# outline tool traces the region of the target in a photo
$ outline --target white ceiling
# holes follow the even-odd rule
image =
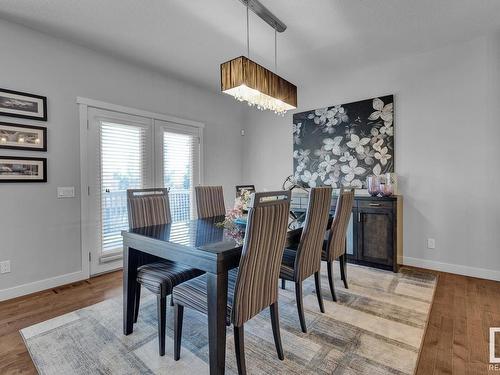
[[[219,63],[246,53],[245,7],[237,0],[0,0],[0,18],[7,19],[146,66],[215,90],[219,89]],[[278,72],[300,87],[324,76],[327,72],[372,62],[398,58],[500,30],[500,0],[260,0],[289,27],[283,34],[278,34]],[[270,68],[274,68],[274,31],[251,12],[250,19],[250,55],[258,62]]]

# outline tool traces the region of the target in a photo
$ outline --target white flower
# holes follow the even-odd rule
[[[381,167],[379,163],[377,163],[373,169],[372,171],[374,175],[379,176],[381,173]]]
[[[383,139],[379,139],[378,141],[374,143],[372,147],[373,147],[374,150],[379,151],[381,150],[384,140]]]
[[[298,124],[293,124],[293,133],[298,135],[299,133],[300,135],[302,123],[296,123]]]
[[[330,155],[326,155],[324,159],[319,165],[319,167],[324,168],[325,171],[328,172],[332,171],[334,166],[337,162],[337,160],[330,157]]]
[[[370,165],[372,165],[374,161],[373,159],[375,152],[370,146],[365,146],[364,148],[364,152],[357,155],[357,158],[360,160],[364,160],[365,164]]]
[[[339,122],[340,121],[336,118],[331,118],[326,122],[322,131],[325,133],[332,134],[335,132],[335,128],[334,128]]]
[[[293,124],[293,132],[294,138],[293,136],[294,142],[294,144],[299,144],[301,143],[301,139],[300,136],[302,123],[296,123],[298,124]]]
[[[298,172],[302,172],[304,170],[305,166],[305,164],[301,162],[300,161],[296,168],[297,173]]]
[[[361,167],[358,166],[358,159],[354,159],[350,161],[348,165],[344,165],[341,167],[341,171],[345,174],[345,180],[348,182],[352,181],[355,177],[357,175],[361,175],[366,172],[365,168]]]
[[[317,171],[318,175],[322,182],[323,180],[324,182],[327,172],[324,165],[318,165],[318,167]]]
[[[318,149],[314,151],[315,156],[319,157],[320,160],[322,160],[326,157],[325,156],[329,154],[329,153],[330,152],[323,147],[320,149]]]
[[[338,136],[333,139],[329,138],[327,138],[323,139],[324,146],[323,147],[325,150],[330,151],[335,155],[340,155],[341,151],[340,146],[340,142],[341,142],[343,138],[342,136]]]
[[[344,180],[343,185],[346,187],[350,187],[357,188],[361,189],[363,184],[362,183],[359,179],[354,179],[350,181]]]
[[[337,184],[340,178],[333,173],[329,173],[328,177],[324,182],[325,185],[328,185],[332,187],[333,188],[337,188],[338,186]]]
[[[390,125],[385,125],[380,128],[380,134],[385,134],[389,136],[392,136],[393,134],[393,129],[392,124]]]
[[[306,149],[307,150],[300,149],[294,151],[293,156],[296,159],[300,162],[304,162],[305,163],[309,161],[310,150]]]
[[[308,184],[310,188],[311,187],[316,187],[316,181],[318,177],[318,174],[316,173],[311,173],[310,171],[306,170],[305,170],[303,174],[300,177],[303,182]]]
[[[349,151],[345,151],[342,155],[339,160],[342,162],[348,162],[353,160],[354,158],[350,153]]]
[[[308,117],[310,119],[314,119],[315,124],[320,125],[321,125],[325,124],[327,120],[334,117],[335,113],[327,108],[322,108],[314,110],[314,113],[309,114]]]
[[[386,147],[384,147],[374,154],[376,155],[374,155],[376,159],[380,160],[380,163],[384,166],[386,165],[388,161],[392,156],[389,154],[388,153],[388,148]]]
[[[371,120],[376,120],[379,118],[381,118],[386,126],[391,126],[393,122],[393,103],[389,103],[386,105],[384,105],[383,101],[376,97],[373,101],[373,107],[376,111],[371,114],[368,119]]]
[[[351,139],[347,144],[348,147],[355,149],[358,154],[364,152],[364,146],[370,142],[370,138],[364,138],[360,139],[358,135],[354,134],[351,134]]]
[[[348,117],[346,113],[344,108],[340,105],[336,105],[338,106],[334,106],[332,110],[336,113],[335,114],[336,119],[338,119],[338,122],[346,122],[348,121]]]

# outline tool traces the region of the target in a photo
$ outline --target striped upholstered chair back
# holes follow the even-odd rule
[[[239,265],[239,269],[235,287],[231,321],[237,328],[264,309],[277,301],[278,295],[278,281],[281,263],[286,239],[291,193],[287,191],[253,193],[250,202],[246,233]]]
[[[354,189],[348,190],[341,189],[337,201],[334,220],[333,220],[330,233],[328,238],[326,260],[331,262],[333,261],[345,253],[346,249],[345,245],[348,226],[352,210],[354,199]]]
[[[204,218],[225,215],[225,209],[223,191],[222,186],[196,186],[195,190],[197,209],[198,218]]]
[[[131,189],[127,190],[127,200],[129,227],[131,229],[154,225],[167,224],[171,223],[171,218],[168,189],[164,188],[150,188],[146,189]]]
[[[321,264],[321,255],[324,238],[327,227],[332,196],[332,188],[328,187],[310,188],[308,207],[305,222],[297,252],[294,269],[296,273],[294,277],[296,281],[302,281],[320,270]]]

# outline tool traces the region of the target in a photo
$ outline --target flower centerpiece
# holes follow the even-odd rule
[[[250,192],[246,190],[243,190],[241,195],[235,199],[234,207],[226,212],[224,221],[217,223],[218,226],[223,227],[226,231],[227,236],[235,240],[240,246],[243,242],[244,234],[243,226],[246,225],[246,221],[247,217],[246,214],[248,211],[248,205],[250,201]]]

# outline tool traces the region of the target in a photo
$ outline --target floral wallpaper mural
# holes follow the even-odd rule
[[[321,186],[366,188],[366,177],[373,174],[378,175],[394,171],[394,136],[393,95],[381,97],[294,114],[293,118],[294,168],[294,176],[297,182],[310,187]]]

